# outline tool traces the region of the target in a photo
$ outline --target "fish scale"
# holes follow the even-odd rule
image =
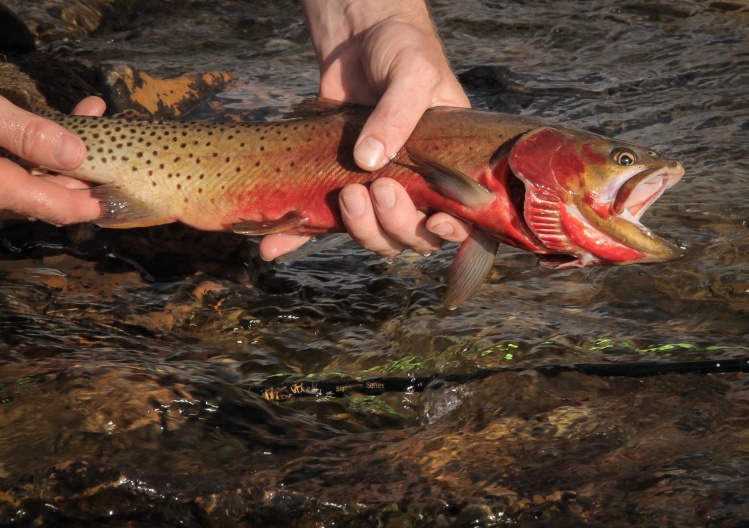
[[[523,117],[456,108],[433,108],[426,112],[405,145],[385,167],[375,172],[362,171],[353,160],[353,146],[371,109],[324,100],[304,101],[287,120],[268,123],[197,123],[143,120],[126,117],[105,118],[44,113],[82,138],[89,152],[81,167],[64,173],[96,184],[90,193],[102,203],[98,225],[119,228],[142,227],[178,221],[202,230],[229,231],[250,235],[281,233],[312,235],[344,231],[338,203],[340,188],[351,183],[368,184],[380,177],[392,177],[402,184],[417,207],[428,214],[440,211],[456,216],[475,227],[458,252],[452,266],[445,304],[452,309],[478,289],[492,266],[499,241],[537,254],[546,267],[576,267],[590,265],[664,261],[679,257],[680,250],[641,225],[638,219],[649,206],[684,173],[679,163],[658,158],[653,152],[624,142]],[[564,207],[548,209],[539,197],[564,203]],[[618,163],[618,159],[637,160],[632,167]]]

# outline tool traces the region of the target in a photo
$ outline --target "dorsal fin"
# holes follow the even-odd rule
[[[120,119],[130,121],[156,121],[152,115],[132,109],[126,109],[111,116],[114,119]]]
[[[362,112],[363,111],[370,112],[372,107],[343,102],[326,98],[307,98],[294,105],[288,113],[282,116],[283,119],[296,119],[314,117],[344,113]]]

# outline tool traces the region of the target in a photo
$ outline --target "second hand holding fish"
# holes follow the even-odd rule
[[[469,102],[448,63],[423,0],[328,1],[306,0],[302,2],[321,72],[320,97],[376,107],[365,124],[354,146],[354,158],[361,169],[377,170],[401,149],[425,111],[434,106],[470,107]],[[344,186],[339,198],[342,219],[349,233],[360,245],[383,256],[394,256],[409,248],[423,254],[433,253],[444,241],[461,242],[468,236],[471,227],[446,213],[438,213],[429,217],[414,206],[409,196],[398,182],[384,178],[373,183],[370,190],[358,184]],[[261,256],[269,260],[295,249],[308,240],[305,236],[280,234],[265,236],[260,245]]]

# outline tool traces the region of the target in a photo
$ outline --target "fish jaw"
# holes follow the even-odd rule
[[[630,144],[579,131],[546,127],[530,132],[518,140],[510,155],[510,165],[514,174],[526,185],[524,216],[528,226],[547,250],[540,260],[542,267],[561,269],[599,265],[617,265],[664,262],[678,258],[683,254],[677,246],[655,234],[640,222],[642,215],[666,190],[677,183],[684,173],[683,167],[675,161],[663,160],[655,153]]]

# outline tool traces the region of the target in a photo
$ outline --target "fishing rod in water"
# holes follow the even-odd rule
[[[639,378],[670,374],[708,374],[742,372],[749,372],[749,357],[746,358],[672,362],[642,362],[603,364],[590,364],[584,363],[564,365],[545,365],[531,368],[523,367],[480,370],[469,374],[455,374],[414,377],[379,377],[330,381],[301,381],[273,386],[265,384],[252,385],[249,389],[270,401],[281,401],[296,397],[339,397],[352,393],[371,395],[381,395],[387,392],[403,392],[412,393],[424,391],[432,382],[439,381],[450,383],[465,384],[500,374],[534,371],[549,377],[570,372],[575,372],[590,376]]]

